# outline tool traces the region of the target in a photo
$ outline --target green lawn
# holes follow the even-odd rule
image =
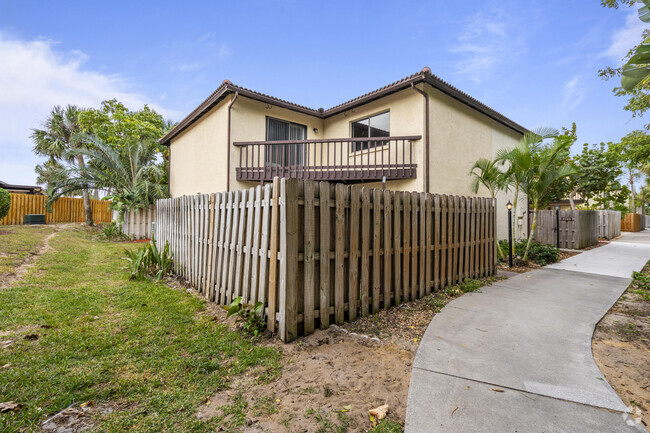
[[[55,231],[54,226],[0,226],[0,276],[9,273],[27,257],[40,249],[46,236]]]
[[[205,311],[205,302],[183,291],[169,288],[160,283],[127,281],[123,258],[123,247],[135,245],[95,241],[89,231],[78,228],[62,230],[49,242],[53,249],[37,259],[25,278],[0,292],[0,341],[13,340],[13,344],[0,350],[0,402],[12,400],[23,405],[19,410],[0,415],[0,432],[37,431],[41,422],[72,404],[93,401],[96,406],[111,406],[115,412],[107,414],[96,411],[96,431],[163,432],[193,432],[214,431],[218,425],[229,431],[240,431],[246,420],[235,404],[221,416],[202,422],[194,416],[196,409],[208,396],[228,386],[230,378],[245,371],[255,372],[258,381],[272,381],[281,371],[281,356],[276,350],[259,346],[215,321]],[[0,255],[18,247],[27,254],[41,241],[48,229],[29,227],[0,228],[15,233],[0,236]],[[17,258],[0,261],[0,266],[15,265]],[[222,419],[231,413],[225,426]]]

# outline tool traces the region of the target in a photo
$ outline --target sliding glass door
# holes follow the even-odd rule
[[[304,144],[284,144],[280,143],[266,145],[265,154],[265,166],[269,169],[291,168],[302,165],[304,160]],[[274,141],[283,142],[297,140],[306,140],[307,132],[306,126],[278,119],[267,117],[266,136],[266,141]]]

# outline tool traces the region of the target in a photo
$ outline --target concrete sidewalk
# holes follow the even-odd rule
[[[415,358],[409,391],[406,420],[406,432],[568,432],[628,432],[647,431],[641,426],[631,426],[626,407],[603,377],[592,357],[591,340],[595,326],[629,285],[631,272],[640,270],[650,257],[650,231],[622,237],[619,241],[588,251],[541,270],[519,275],[484,288],[482,292],[467,294],[453,301],[434,317],[423,338]]]

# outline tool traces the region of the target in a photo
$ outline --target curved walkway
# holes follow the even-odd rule
[[[627,408],[602,376],[592,356],[591,341],[595,326],[629,285],[631,272],[640,270],[650,257],[650,230],[637,234],[629,234],[605,246],[588,251],[541,270],[518,275],[484,288],[482,292],[469,294],[456,299],[435,316],[424,335],[414,361],[407,404],[406,432],[527,432],[568,432],[631,432],[646,431],[642,426],[633,426],[626,416]]]

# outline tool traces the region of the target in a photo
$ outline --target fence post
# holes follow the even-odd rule
[[[280,278],[279,293],[280,325],[279,334],[282,342],[290,342],[297,338],[298,259],[298,236],[299,224],[298,201],[298,187],[299,180],[295,178],[281,180],[280,207]]]

